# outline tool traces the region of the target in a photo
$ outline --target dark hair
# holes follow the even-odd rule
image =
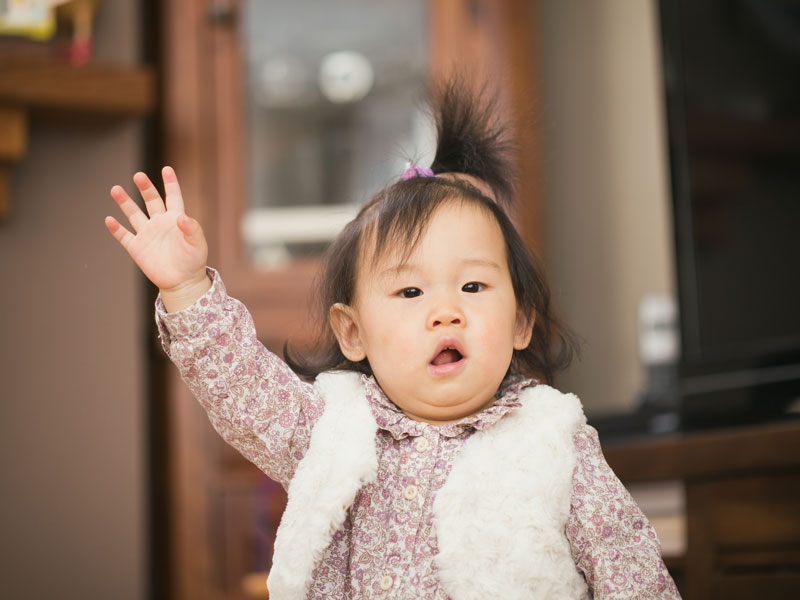
[[[452,173],[454,177],[417,177],[396,182],[379,192],[366,204],[329,247],[317,285],[318,343],[314,351],[303,355],[285,345],[284,356],[290,367],[301,376],[313,377],[326,370],[351,370],[373,375],[368,360],[353,363],[343,355],[328,321],[329,310],[335,303],[353,304],[359,258],[364,258],[363,245],[367,239],[372,243],[372,261],[378,261],[387,248],[403,247],[409,256],[423,235],[434,213],[446,202],[459,201],[478,205],[496,220],[505,241],[506,255],[518,309],[534,323],[532,339],[527,348],[514,351],[508,375],[535,377],[552,385],[555,373],[570,364],[576,347],[572,334],[560,323],[551,306],[550,292],[538,260],[523,241],[503,208],[513,197],[512,145],[503,126],[490,120],[494,103],[483,93],[467,93],[460,83],[453,82],[436,90],[433,103],[438,134],[436,154],[431,167],[435,174]],[[467,180],[458,178],[458,174],[469,175],[487,184],[496,198],[490,198]]]

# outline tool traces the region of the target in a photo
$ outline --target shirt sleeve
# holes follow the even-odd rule
[[[595,429],[587,425],[579,428],[574,435],[573,441],[578,454],[578,461],[574,471],[570,514],[567,521],[566,532],[576,566],[583,574],[596,600],[639,599],[680,599],[680,595],[661,557],[660,543],[652,526],[634,500],[606,462]]]
[[[274,480],[287,487],[299,462],[307,451],[313,426],[322,414],[324,402],[312,385],[300,380],[282,360],[268,350],[258,341],[252,318],[242,303],[228,296],[221,278],[215,270],[207,269],[213,285],[211,289],[191,306],[175,313],[168,313],[159,297],[156,301],[156,321],[162,346],[169,358],[178,368],[182,378],[207,413],[214,428],[231,445]]]

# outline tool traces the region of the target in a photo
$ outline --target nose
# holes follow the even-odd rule
[[[454,302],[442,302],[437,305],[430,313],[428,317],[427,324],[428,329],[435,329],[446,326],[451,326],[462,327],[466,324],[466,320],[464,314]]]

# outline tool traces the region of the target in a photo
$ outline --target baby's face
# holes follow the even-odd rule
[[[375,266],[367,259],[360,264],[354,304],[348,308],[338,305],[331,312],[332,323],[344,353],[351,360],[361,360],[366,356],[377,380],[389,398],[411,418],[438,424],[451,422],[475,413],[490,405],[508,369],[514,349],[526,348],[531,336],[531,325],[518,313],[501,230],[493,217],[481,207],[472,203],[446,202],[434,215],[422,239],[405,262],[401,253],[388,251]]]

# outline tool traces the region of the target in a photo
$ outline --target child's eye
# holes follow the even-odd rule
[[[462,287],[462,291],[469,293],[476,293],[486,288],[484,284],[477,282],[471,282],[466,284]]]
[[[415,298],[422,295],[422,291],[418,288],[412,287],[401,289],[398,293],[401,297],[406,298]]]

